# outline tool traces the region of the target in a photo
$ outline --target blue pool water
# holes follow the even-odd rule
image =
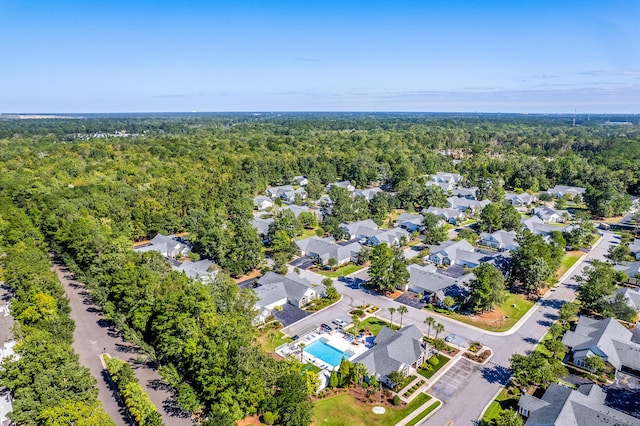
[[[347,359],[354,354],[348,351],[346,353],[339,350],[326,343],[323,339],[319,339],[305,347],[304,351],[312,355],[321,360],[325,363],[335,367],[339,365],[343,357]]]

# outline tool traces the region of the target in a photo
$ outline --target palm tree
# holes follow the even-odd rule
[[[393,315],[396,311],[397,310],[393,307],[392,307],[388,308],[388,309],[391,315],[391,319],[390,321],[392,326],[393,324]]]
[[[428,327],[428,338],[430,338],[430,331],[431,327],[435,325],[436,323],[435,319],[432,317],[427,317],[424,321],[424,322]]]
[[[399,312],[401,317],[400,328],[402,328],[402,325],[403,315],[409,312],[408,308],[405,306],[403,305],[398,308],[398,312]]]
[[[437,339],[439,334],[439,333],[444,332],[445,328],[443,324],[438,323],[434,326],[435,334],[435,339]]]
[[[368,373],[366,367],[361,363],[356,363],[353,368],[352,373],[355,380],[361,387],[362,385],[362,381],[367,374]]]
[[[302,364],[303,360],[303,352],[305,345],[306,347],[305,343],[301,343],[297,346],[300,348],[300,361]]]
[[[271,352],[273,352],[275,348],[274,347],[275,341],[277,338],[277,334],[273,331],[269,331],[267,335],[268,339],[271,343]]]
[[[353,329],[353,334],[355,337],[358,333],[360,323],[360,319],[358,315],[352,315]]]

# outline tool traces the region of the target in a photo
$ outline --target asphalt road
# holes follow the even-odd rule
[[[152,366],[139,361],[144,358],[134,346],[124,341],[119,332],[102,317],[101,308],[93,303],[89,294],[81,283],[74,280],[71,273],[64,265],[54,262],[53,269],[57,274],[60,281],[70,302],[71,312],[70,316],[75,322],[73,349],[79,356],[80,363],[89,369],[96,380],[99,393],[98,397],[106,411],[118,426],[134,425],[129,419],[123,407],[116,402],[116,396],[109,384],[108,377],[103,370],[99,356],[105,351],[111,355],[128,361],[134,369],[135,374],[139,381],[162,416],[164,424],[168,425],[185,426],[192,424],[191,420],[183,415],[177,407],[170,391],[161,383],[161,379],[157,372]]]
[[[508,381],[510,374],[508,369],[510,356],[515,353],[528,353],[537,345],[557,316],[557,311],[561,304],[574,299],[577,285],[573,277],[581,274],[583,268],[587,265],[585,261],[595,259],[604,260],[609,247],[617,242],[619,237],[612,233],[605,232],[604,237],[591,251],[580,259],[555,290],[549,292],[535,304],[522,320],[508,331],[500,333],[490,332],[455,321],[435,313],[408,307],[409,312],[402,317],[402,325],[415,324],[427,335],[427,327],[423,320],[428,316],[432,316],[446,327],[442,336],[454,333],[466,342],[479,341],[493,350],[494,354],[485,366],[473,365],[470,372],[465,370],[464,378],[455,382],[455,387],[438,382],[434,383],[434,390],[443,389],[444,405],[432,417],[420,424],[453,426],[474,424],[488,403],[492,401],[495,395]],[[343,295],[343,299],[335,305],[325,310],[310,316],[284,330],[289,335],[296,334],[300,331],[323,322],[329,324],[332,319],[347,312],[352,307],[364,303],[380,306],[377,316],[389,320],[390,316],[388,308],[401,306],[389,298],[350,287],[339,281],[333,280],[337,289]],[[306,277],[313,281],[319,281],[318,275],[304,270]],[[366,271],[359,271],[351,276],[366,277]],[[394,323],[399,324],[401,319],[397,312],[393,317]],[[440,380],[448,380],[446,375]]]

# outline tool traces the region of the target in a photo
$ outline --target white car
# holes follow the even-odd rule
[[[456,335],[455,334],[452,334],[448,335],[445,339],[446,342],[452,342],[456,337]]]
[[[346,326],[347,324],[346,322],[338,318],[333,321],[334,324],[339,326],[342,327]]]

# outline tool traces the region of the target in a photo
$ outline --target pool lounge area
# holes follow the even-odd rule
[[[278,351],[281,356],[286,357],[290,356],[303,361],[311,363],[322,369],[332,370],[339,366],[342,358],[349,360],[354,358],[367,350],[368,346],[363,342],[354,339],[353,336],[338,331],[334,331],[330,333],[318,332],[312,333],[290,344]],[[304,343],[303,349],[299,346]]]

